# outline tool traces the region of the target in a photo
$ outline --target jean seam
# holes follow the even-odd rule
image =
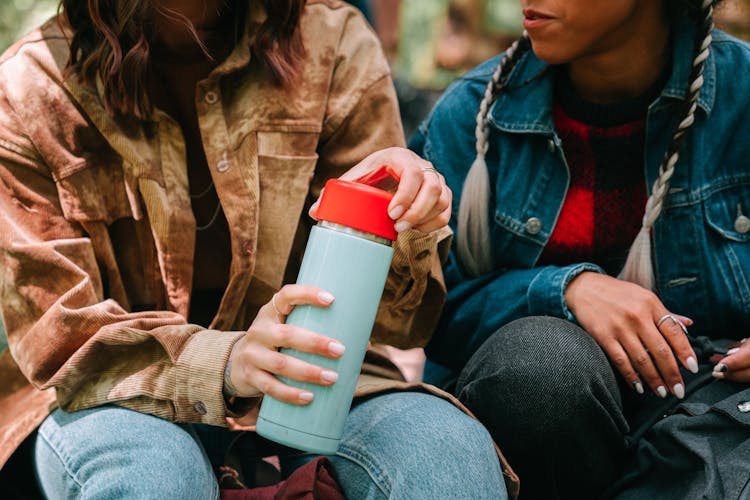
[[[350,447],[344,445],[340,445],[336,455],[348,460],[360,466],[366,471],[380,491],[384,494],[386,498],[390,498],[390,489],[388,476],[372,461],[364,454]]]
[[[61,463],[66,473],[70,478],[75,483],[79,490],[79,492],[83,490],[83,485],[73,472],[69,468],[68,460],[65,460],[63,456],[64,455],[52,442],[42,429],[38,433],[38,438],[42,439],[52,451]]]

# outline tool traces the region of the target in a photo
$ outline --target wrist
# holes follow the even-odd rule
[[[222,392],[225,398],[228,400],[237,396],[238,396],[238,392],[233,383],[231,375],[232,371],[232,362],[231,357],[227,362],[224,371]]]

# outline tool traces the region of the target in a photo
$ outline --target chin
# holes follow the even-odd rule
[[[537,58],[551,65],[565,64],[571,60],[571,55],[565,52],[563,47],[550,43],[543,43],[535,42],[532,38],[531,43],[531,47]]]

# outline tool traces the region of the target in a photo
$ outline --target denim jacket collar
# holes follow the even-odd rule
[[[505,88],[491,107],[489,114],[489,123],[500,130],[512,133],[516,132],[549,135],[554,135],[554,127],[552,111],[554,88],[554,72],[550,71],[552,66],[536,57],[530,49],[512,70]],[[687,94],[689,76],[692,64],[695,27],[689,19],[682,17],[676,23],[674,32],[672,53],[673,61],[671,74],[660,96],[651,107],[655,109],[670,105],[670,100],[684,100]],[[704,83],[698,99],[698,106],[708,115],[713,107],[715,95],[715,64],[713,54],[709,53],[704,68]],[[532,102],[537,106],[528,106]]]

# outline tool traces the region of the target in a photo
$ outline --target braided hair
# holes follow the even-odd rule
[[[669,145],[659,168],[659,174],[653,185],[651,194],[647,202],[641,228],[631,247],[625,264],[619,278],[636,283],[650,290],[654,290],[654,277],[651,256],[651,229],[661,213],[669,188],[669,182],[674,173],[680,151],[688,131],[694,123],[698,97],[704,82],[703,72],[712,38],[713,20],[713,6],[720,0],[667,0],[667,9],[671,12],[681,8],[697,21],[696,40],[687,96]],[[531,45],[526,32],[505,53],[486,88],[477,116],[476,137],[476,158],[469,171],[463,187],[458,216],[457,241],[459,258],[468,275],[475,276],[490,271],[493,267],[489,227],[489,206],[490,194],[489,177],[485,161],[489,138],[488,113],[490,106],[498,96],[512,68]]]

